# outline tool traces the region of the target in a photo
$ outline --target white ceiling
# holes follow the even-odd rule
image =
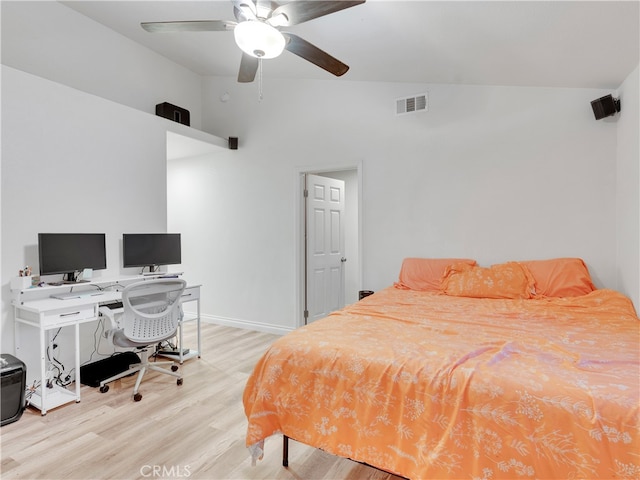
[[[286,29],[302,37],[348,64],[351,68],[340,80],[461,84],[603,88],[615,89],[640,62],[640,1],[429,1],[369,0],[363,4]],[[241,53],[234,41],[233,32],[212,32],[153,34],[145,32],[139,25],[144,21],[191,20],[235,20],[230,0],[170,1],[145,0],[141,1],[74,1],[62,3],[201,75],[237,76]],[[286,51],[279,58],[264,61],[263,74],[275,78],[336,79],[332,75]]]

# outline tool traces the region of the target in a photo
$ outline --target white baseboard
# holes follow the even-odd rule
[[[245,329],[280,335],[284,335],[294,330],[295,329],[270,324],[260,323],[243,320],[210,315],[205,314],[201,314],[201,322],[209,323],[237,328]]]

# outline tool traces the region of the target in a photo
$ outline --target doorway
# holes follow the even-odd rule
[[[361,190],[362,166],[359,164],[354,166],[319,169],[301,169],[296,172],[296,219],[296,242],[298,246],[296,260],[297,278],[296,293],[297,291],[296,314],[298,326],[306,325],[309,315],[307,297],[308,291],[307,284],[308,260],[306,254],[309,221],[306,217],[306,202],[304,196],[307,175],[314,175],[344,181],[344,260],[341,266],[344,270],[344,281],[341,292],[344,305],[355,303],[358,299],[358,292],[362,283],[361,251],[362,237],[361,206],[362,188]],[[327,296],[332,296],[332,291],[326,291]],[[327,303],[332,303],[330,298]]]

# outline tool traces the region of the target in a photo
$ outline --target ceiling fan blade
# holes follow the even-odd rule
[[[252,0],[234,0],[234,14],[236,19],[240,22],[250,20],[256,20],[256,7]]]
[[[259,59],[244,53],[242,55],[241,62],[238,75],[238,82],[243,83],[250,83],[254,81],[256,73],[258,69],[259,65]]]
[[[266,18],[268,17],[273,9],[271,0],[255,0],[257,16],[259,17]]]
[[[279,15],[284,14],[288,20],[284,23],[279,20],[279,25],[286,26],[296,25],[325,15],[326,15],[348,8],[365,3],[365,0],[336,0],[332,1],[328,0],[297,0],[278,7],[272,13],[271,18],[276,17]]]
[[[145,22],[141,23],[141,27],[147,31],[153,33],[191,32],[225,31],[233,30],[237,24],[236,22],[219,20],[205,20],[201,21],[178,21],[156,22]]]
[[[298,36],[287,32],[282,32],[287,41],[285,49],[337,76],[341,76],[348,71],[349,66],[330,55],[312,44]]]

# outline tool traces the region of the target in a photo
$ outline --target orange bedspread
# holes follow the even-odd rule
[[[451,478],[482,479],[547,478],[578,479],[640,478],[639,358],[640,324],[629,299],[612,290],[597,290],[583,297],[525,300],[475,299],[388,288],[317,322],[297,330],[276,341],[258,363],[247,384],[243,399],[248,422],[247,445],[252,447],[276,432],[340,456],[350,458],[416,480]]]

